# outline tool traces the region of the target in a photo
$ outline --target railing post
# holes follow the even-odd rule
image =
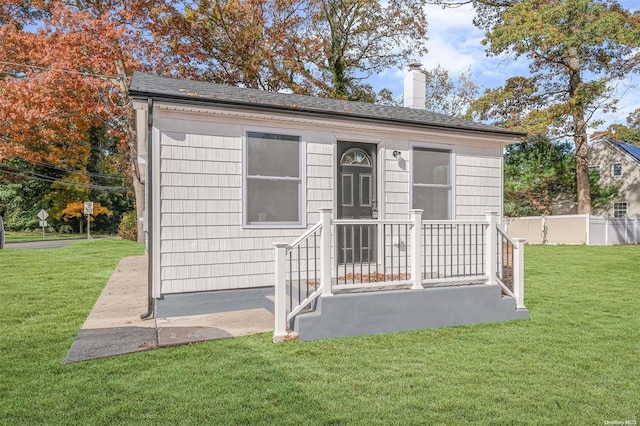
[[[485,270],[489,277],[488,284],[496,284],[497,260],[497,212],[485,212],[488,223],[486,241],[486,261]]]
[[[423,289],[422,282],[422,244],[421,240],[422,232],[422,217],[423,209],[411,209],[409,212],[412,223],[411,244],[411,276],[413,280],[412,290]]]
[[[286,295],[286,249],[288,245],[287,243],[273,243],[275,251],[275,290],[274,311],[275,323],[273,340],[276,342],[283,341],[288,334],[287,330]]]
[[[514,256],[513,275],[514,273],[514,283],[513,288],[516,301],[516,309],[525,309],[524,300],[524,255],[525,239],[519,238],[514,238],[516,256]]]
[[[319,208],[322,225],[320,239],[320,284],[322,288],[322,296],[332,296],[331,265],[331,220],[332,208]]]

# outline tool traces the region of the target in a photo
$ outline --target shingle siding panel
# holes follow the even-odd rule
[[[300,234],[301,230],[255,229],[242,229],[242,164],[242,138],[186,134],[182,143],[170,138],[163,138],[169,145],[162,146],[163,178],[161,182],[161,239],[164,244],[161,273],[163,293],[272,285],[273,240],[293,240]],[[332,205],[332,145],[307,143],[307,198],[309,206],[327,207]],[[309,216],[317,216],[316,212],[309,209]]]
[[[501,214],[502,192],[503,191],[501,178],[502,174],[502,158],[491,154],[496,154],[491,150],[485,155],[478,155],[478,150],[471,155],[462,152],[456,155],[456,198],[455,202],[456,208],[456,218],[460,220],[484,220],[486,211],[495,211]]]

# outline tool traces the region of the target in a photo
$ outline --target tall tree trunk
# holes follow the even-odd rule
[[[588,152],[586,125],[583,116],[576,117],[574,114],[574,125],[576,132],[574,136],[574,140],[576,148],[576,152],[575,156],[576,162],[577,193],[578,199],[578,214],[584,214],[591,213],[591,199],[589,173]]]
[[[129,157],[132,162],[131,166],[132,180],[135,197],[136,213],[138,218],[142,218],[144,214],[145,206],[144,184],[141,180],[140,174],[137,165],[138,152],[137,147],[137,134],[132,115],[126,118],[127,132],[127,141],[129,152]],[[123,59],[117,58],[115,62],[117,73],[117,78],[115,82],[123,96],[127,105],[131,105],[131,100],[128,95],[128,83]],[[143,223],[139,220],[137,222],[137,242],[144,243]]]
[[[569,90],[570,100],[572,107],[574,142],[576,150],[576,182],[579,214],[587,214],[591,212],[591,198],[589,176],[588,151],[586,121],[584,117],[585,113],[585,109],[582,91],[582,81],[580,69],[580,59],[577,51],[575,47],[568,48],[568,59],[567,63],[569,68],[570,84]]]

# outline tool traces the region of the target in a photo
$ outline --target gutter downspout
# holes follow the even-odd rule
[[[147,169],[145,187],[147,195],[146,203],[147,215],[147,222],[146,226],[148,234],[147,235],[148,274],[148,310],[139,317],[142,319],[147,319],[153,316],[154,310],[153,285],[153,253],[154,249],[153,226],[153,173],[152,154],[153,106],[153,98],[147,98],[147,159],[146,163]]]

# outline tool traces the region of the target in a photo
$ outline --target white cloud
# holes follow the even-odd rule
[[[508,78],[520,75],[529,76],[529,63],[526,58],[500,57],[487,57],[482,41],[485,34],[473,25],[472,21],[475,13],[470,6],[443,9],[433,5],[427,6],[428,22],[428,45],[429,53],[425,56],[417,59],[426,68],[431,69],[439,65],[446,69],[454,76],[471,69],[471,79],[482,88],[493,88],[503,85]],[[637,100],[640,96],[639,85],[637,76],[619,85],[616,95],[620,100],[617,113],[599,114],[598,117],[606,121],[600,128],[604,128],[613,123],[625,123],[627,115],[639,107]],[[369,82],[378,90],[384,87],[391,89],[396,97],[402,96],[403,79],[406,70],[387,70]],[[632,11],[640,9],[639,0],[620,0],[620,4]]]

